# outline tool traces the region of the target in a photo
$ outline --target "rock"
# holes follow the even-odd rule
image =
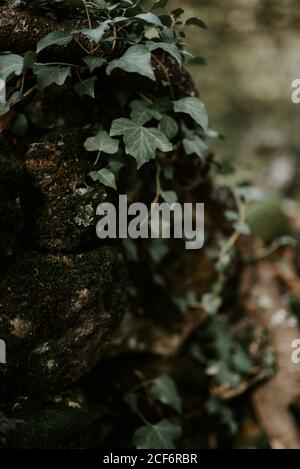
[[[83,146],[84,136],[77,129],[69,132],[54,132],[41,141],[30,145],[25,161],[25,165],[31,183],[24,193],[22,203],[26,218],[27,230],[27,240],[34,249],[41,249],[53,252],[75,252],[96,241],[96,207],[108,198],[105,188],[99,183],[94,183],[87,177],[92,168],[92,161]]]
[[[282,201],[278,196],[271,196],[258,202],[253,202],[249,207],[247,213],[247,221],[254,235],[258,236],[267,243],[274,241],[277,238],[291,234],[291,229],[288,218],[284,212]]]
[[[0,152],[0,269],[2,270],[18,248],[20,247],[21,242],[21,238],[24,222],[23,216],[20,209],[20,198],[21,186],[23,181],[24,173],[21,165],[8,155]]]
[[[92,423],[92,417],[89,411],[89,405],[83,392],[76,387],[64,392],[48,396],[44,396],[39,398],[18,398],[11,403],[6,411],[0,414],[0,449],[30,449],[34,448],[43,449],[57,449],[77,447],[83,447],[87,442],[89,427]]]
[[[9,266],[5,275],[1,280],[0,291],[0,337],[6,342],[7,352],[7,364],[0,366],[1,392],[10,396],[20,392],[24,393],[52,391],[63,388],[79,378],[93,367],[101,357],[108,343],[113,330],[117,328],[125,312],[127,275],[122,258],[116,248],[103,246],[98,249],[80,254],[65,255],[30,252],[25,253]]]

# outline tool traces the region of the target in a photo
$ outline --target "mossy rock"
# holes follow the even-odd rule
[[[278,237],[285,236],[291,232],[287,216],[283,213],[282,202],[278,197],[270,197],[261,201],[252,203],[249,208],[247,214],[247,221],[249,224],[253,233],[261,238],[266,242],[271,242]]]
[[[22,166],[9,155],[0,153],[0,268],[2,269],[13,256],[16,251],[20,248],[23,228],[24,226],[24,219],[20,207],[20,200],[21,190],[24,179],[24,172]]]
[[[75,252],[96,241],[96,209],[99,204],[107,200],[107,194],[105,188],[99,183],[93,183],[89,176],[93,163],[83,146],[85,135],[76,129],[69,132],[53,132],[42,140],[31,145],[25,159],[25,165],[29,178],[30,183],[24,193],[22,200],[22,205],[26,218],[26,229],[27,240],[33,248],[46,250],[52,252]]]
[[[15,393],[42,392],[64,388],[90,370],[102,356],[112,333],[116,329],[122,318],[126,307],[126,295],[127,275],[122,259],[117,248],[105,247],[81,254],[64,255],[44,254],[33,252],[26,253],[9,266],[0,286],[0,336],[7,344],[7,364],[0,366],[0,392],[10,396]]]
[[[60,449],[73,447],[82,447],[88,444],[89,427],[92,422],[92,416],[84,394],[77,388],[71,388],[69,391],[42,397],[41,399],[25,399],[21,397],[16,399],[9,405],[1,405],[2,413],[0,410],[0,449]]]

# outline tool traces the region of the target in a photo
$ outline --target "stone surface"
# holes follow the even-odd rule
[[[46,250],[52,252],[75,252],[96,241],[96,207],[108,198],[105,188],[99,183],[93,183],[89,176],[93,164],[93,160],[83,147],[85,137],[78,129],[73,131],[55,132],[48,135],[41,141],[31,144],[25,158],[25,165],[30,182],[22,198],[22,205],[26,216],[27,234],[27,241],[34,248]]]
[[[18,248],[20,247],[21,242],[21,238],[24,222],[23,215],[20,209],[20,188],[22,183],[23,173],[22,168],[8,153],[8,155],[1,152],[1,144],[0,146],[0,269],[2,270]]]
[[[7,364],[0,367],[0,391],[8,396],[18,393],[50,391],[63,388],[79,378],[93,367],[101,357],[112,332],[118,325],[124,313],[126,304],[126,288],[127,276],[122,259],[117,249],[103,246],[93,251],[80,254],[64,255],[27,252],[10,265],[1,281],[0,288],[0,337],[5,340],[7,347]]]

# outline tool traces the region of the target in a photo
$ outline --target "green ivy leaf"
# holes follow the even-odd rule
[[[161,190],[161,196],[164,201],[171,205],[179,200],[178,199],[176,192],[172,191],[165,191]]]
[[[148,12],[149,13],[144,13],[136,15],[135,18],[135,19],[139,19],[149,24],[155,25],[160,27],[164,26],[163,25],[158,16],[152,13]]]
[[[167,115],[164,115],[159,125],[159,129],[164,133],[169,140],[171,140],[177,135],[179,128],[177,123],[175,119]]]
[[[162,49],[163,50],[173,57],[178,62],[179,66],[182,66],[182,56],[180,51],[176,45],[177,44],[167,43],[161,42],[147,41],[146,46],[149,50],[151,52],[158,49]]]
[[[174,441],[180,437],[182,433],[182,430],[180,426],[174,424],[165,418],[155,425],[146,425],[136,430],[133,437],[133,443],[137,449],[175,449]]]
[[[76,84],[75,83],[74,89],[79,96],[82,96],[87,95],[93,98],[95,98],[95,83],[97,80],[97,76],[93,76],[83,81]]]
[[[106,168],[105,168],[98,171],[94,171],[90,173],[91,177],[94,181],[99,181],[104,185],[111,188],[117,190],[115,176],[110,169]]]
[[[115,139],[112,139],[106,131],[101,131],[94,136],[87,139],[84,144],[85,149],[90,152],[103,152],[109,154],[114,154],[118,152],[119,146],[119,141]]]
[[[164,152],[168,152],[172,150],[173,146],[159,129],[153,128],[146,128],[126,118],[120,118],[113,122],[110,135],[113,136],[120,135],[124,135],[124,139],[126,154],[133,156],[137,162],[138,169],[144,164],[154,158],[155,160],[157,148]]]
[[[172,26],[172,17],[169,15],[160,15],[159,17],[163,25],[167,28],[171,28]]]
[[[23,65],[23,72],[27,70],[32,68],[37,59],[36,53],[33,51],[27,51],[24,56]]]
[[[233,364],[236,370],[241,373],[248,373],[252,366],[253,366],[253,362],[251,358],[247,352],[241,348],[238,348],[236,352],[234,354],[232,358]]]
[[[118,175],[120,171],[125,165],[124,160],[123,162],[120,158],[118,159],[111,159],[108,166],[111,171],[116,175]]]
[[[204,66],[202,65],[207,65],[207,61],[204,57],[198,56],[194,56],[196,57],[191,57],[188,61],[188,65],[193,66],[195,65],[199,65]]]
[[[182,406],[181,399],[178,393],[177,388],[174,381],[168,374],[163,374],[156,379],[155,379],[149,391],[153,399],[157,400],[166,405],[170,406],[180,414],[182,410]]]
[[[33,72],[37,77],[38,84],[41,88],[45,88],[54,83],[61,87],[65,82],[71,71],[71,68],[67,66],[51,66],[40,64],[34,64],[33,68]]]
[[[106,63],[106,59],[95,57],[90,56],[86,56],[83,60],[88,67],[90,72],[92,73],[95,69],[100,67]]]
[[[203,308],[208,314],[213,316],[214,315],[218,312],[222,304],[222,299],[218,296],[217,296],[212,293],[207,293],[202,296],[202,300],[201,303]]]
[[[151,11],[155,10],[156,9],[162,9],[166,7],[168,3],[168,0],[156,0],[151,9]]]
[[[184,14],[184,10],[182,8],[178,8],[172,11],[172,15],[177,19],[179,18]]]
[[[160,120],[161,120],[162,116],[160,112],[156,110],[154,105],[151,103],[149,103],[144,100],[133,100],[130,104],[130,106],[132,110],[130,117],[133,121],[140,125],[143,125],[153,119]]]
[[[186,22],[186,26],[196,26],[205,29],[207,29],[207,25],[200,19],[196,17],[191,17],[193,18],[189,18]]]
[[[46,36],[37,43],[37,53],[39,53],[46,48],[53,45],[64,46],[68,44],[72,41],[73,37],[73,32],[69,31],[53,31]]]
[[[98,44],[103,37],[106,31],[109,27],[112,21],[111,20],[107,20],[103,22],[96,28],[92,29],[77,30],[79,34],[80,33],[84,35],[93,41]]]
[[[199,136],[195,135],[191,138],[186,138],[183,140],[183,144],[185,152],[188,155],[195,154],[201,158],[203,159],[207,154],[208,150],[208,148],[201,138]]]
[[[137,413],[138,413],[138,397],[134,392],[130,392],[126,394],[125,393],[124,400],[130,408],[132,412]]]
[[[121,58],[113,60],[108,66],[106,70],[109,76],[115,68],[119,68],[127,72],[132,73],[137,73],[141,75],[149,78],[154,81],[156,81],[153,69],[151,63],[151,54],[148,50],[146,46],[142,45],[136,45],[129,48]]]
[[[169,252],[170,250],[169,246],[161,239],[154,239],[149,243],[148,250],[152,260],[155,262],[153,263],[159,264],[165,257]]]
[[[176,113],[186,113],[196,121],[205,131],[208,130],[208,117],[205,106],[202,101],[198,98],[194,97],[186,97],[174,102],[174,109]]]
[[[21,75],[23,68],[24,61],[23,57],[20,56],[15,54],[4,54],[0,55],[0,78],[6,81],[6,80],[9,76],[14,74],[17,75]]]
[[[3,114],[4,115],[10,110],[10,106],[13,105],[19,101],[22,97],[21,93],[17,91],[17,92],[12,93],[12,94],[9,98],[6,103],[0,103],[0,118]]]

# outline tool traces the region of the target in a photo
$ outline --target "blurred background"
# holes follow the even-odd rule
[[[251,227],[268,240],[275,237],[297,232],[300,227],[297,205],[300,195],[300,189],[298,183],[300,156],[300,105],[293,104],[291,100],[291,85],[293,80],[300,77],[300,13],[298,0],[225,0],[185,0],[183,6],[180,0],[171,0],[170,8],[184,7],[187,16],[198,16],[208,24],[208,30],[189,28],[187,42],[190,46],[190,51],[197,56],[205,57],[207,65],[190,67],[200,94],[207,106],[212,126],[225,136],[225,140],[214,141],[212,145],[219,159],[235,166],[234,181],[238,183],[248,179],[265,192],[265,199],[249,214]]]

